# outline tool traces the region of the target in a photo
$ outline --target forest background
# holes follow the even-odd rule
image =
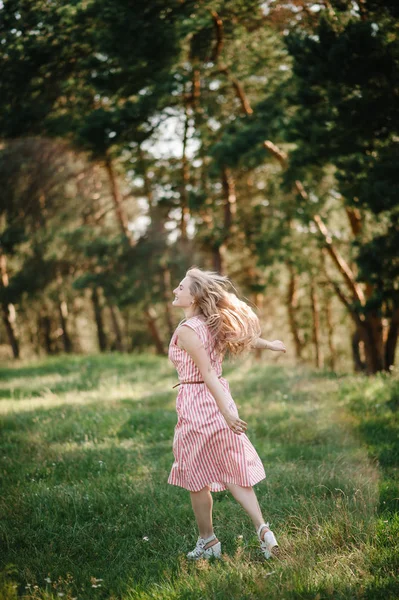
[[[0,301],[1,305],[0,350],[3,358],[48,354],[116,351],[165,353],[170,335],[181,315],[171,314],[172,289],[192,264],[230,275],[242,296],[257,307],[265,337],[285,339],[292,357],[332,369],[347,369],[351,358],[354,370],[374,373],[393,368],[399,327],[398,246],[399,136],[399,83],[398,4],[392,0],[193,1],[189,0],[3,0],[0,4],[0,189]]]
[[[0,600],[226,600],[397,600],[399,596],[399,384],[395,360],[399,323],[399,79],[398,4],[396,0],[133,0],[0,0],[0,361]],[[284,340],[288,354],[264,353],[260,362],[251,355],[224,366],[250,437],[266,467],[267,479],[257,484],[257,497],[280,542],[281,559],[264,561],[248,518],[227,493],[215,494],[215,527],[223,545],[223,561],[189,564],[185,557],[198,535],[187,493],[165,483],[173,460],[172,441],[176,418],[176,374],[165,357],[171,333],[182,315],[171,311],[174,287],[192,264],[226,273],[261,317],[263,337]]]

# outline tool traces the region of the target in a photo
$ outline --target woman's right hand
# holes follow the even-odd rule
[[[247,427],[247,423],[241,419],[239,417],[236,413],[232,412],[228,412],[223,415],[225,420],[227,424],[232,431],[238,435],[240,435],[246,431]]]
[[[268,349],[274,351],[286,352],[286,348],[283,342],[279,340],[274,340],[276,341],[268,342]]]

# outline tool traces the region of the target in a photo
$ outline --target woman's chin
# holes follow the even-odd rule
[[[171,306],[175,308],[184,309],[188,307],[183,304],[180,304],[179,301],[174,301],[176,300],[172,301]]]

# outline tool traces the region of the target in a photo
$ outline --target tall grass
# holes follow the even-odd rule
[[[283,558],[266,562],[261,555],[249,518],[226,491],[214,494],[214,524],[223,548],[223,561],[188,563],[184,554],[194,546],[197,535],[188,492],[165,483],[173,460],[171,447],[175,422],[175,375],[167,360],[151,356],[109,355],[105,356],[53,358],[34,363],[0,369],[1,426],[0,471],[3,490],[0,508],[1,562],[0,597],[10,600],[18,595],[34,599],[121,599],[125,600],[202,599],[279,599],[367,598],[371,600],[399,598],[399,587],[394,573],[398,568],[397,454],[392,455],[398,423],[394,396],[395,382],[385,378],[368,379],[338,376],[245,361],[227,367],[226,372],[242,417],[248,422],[248,434],[265,464],[268,479],[256,486],[258,499],[279,540]]]

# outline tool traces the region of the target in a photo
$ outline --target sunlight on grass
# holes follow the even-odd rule
[[[52,408],[59,407],[63,405],[78,405],[94,403],[106,403],[127,398],[132,401],[139,401],[151,397],[155,393],[162,393],[167,389],[171,389],[175,381],[171,379],[168,381],[151,385],[151,390],[148,389],[148,385],[143,382],[135,384],[121,384],[109,382],[100,384],[95,390],[88,392],[80,392],[78,396],[75,392],[55,393],[48,389],[42,391],[40,397],[26,398],[17,401],[14,399],[0,401],[0,414],[16,413],[21,412],[44,408]]]

